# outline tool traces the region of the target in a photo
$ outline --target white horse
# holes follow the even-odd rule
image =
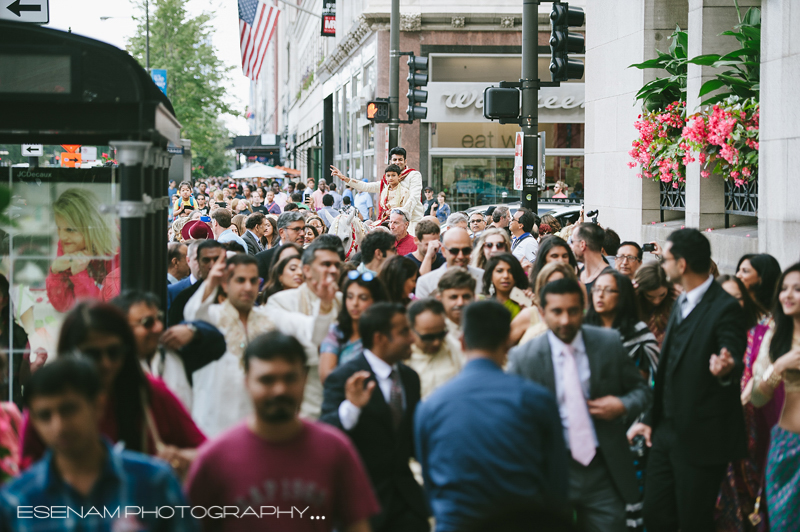
[[[368,232],[369,227],[356,217],[356,207],[350,207],[349,212],[337,216],[332,222],[330,228],[329,233],[339,236],[343,242],[346,253],[346,259],[359,250],[361,242]]]

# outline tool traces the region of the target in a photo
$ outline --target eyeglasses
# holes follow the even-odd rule
[[[162,321],[163,323],[164,313],[160,311],[157,314],[143,317],[137,322],[133,325],[140,325],[146,329],[151,330],[154,326],[157,321]]]
[[[485,223],[485,220],[481,219],[474,219],[469,221],[470,224],[474,224]]]
[[[301,226],[303,227],[286,227],[285,230],[297,232],[303,232],[306,230],[306,226]]]
[[[635,262],[639,260],[640,259],[636,256],[628,255],[618,255],[614,258],[622,262]]]
[[[439,340],[443,340],[446,336],[448,332],[446,329],[442,331],[437,333],[421,334],[415,330],[412,329],[422,342],[427,343]]]
[[[370,282],[376,278],[376,277],[373,273],[368,271],[361,273],[356,270],[351,270],[347,275],[348,279],[353,281],[359,278],[366,282]]]
[[[484,246],[488,248],[500,250],[505,250],[507,245],[503,242],[486,242],[485,241]]]
[[[618,290],[609,288],[607,287],[593,287],[592,290],[593,293],[604,294],[602,295],[618,294],[619,292]]]
[[[104,354],[110,361],[115,362],[123,358],[127,349],[122,344],[106,346],[105,348],[85,348],[80,350],[81,353],[95,362],[99,362],[102,358]]]
[[[471,254],[472,248],[473,247],[466,247],[462,248],[445,248],[448,252],[454,256],[456,256],[460,253],[463,253],[464,256],[468,256]]]

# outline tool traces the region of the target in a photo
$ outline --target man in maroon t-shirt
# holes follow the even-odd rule
[[[392,209],[389,220],[389,229],[394,236],[397,242],[397,254],[403,256],[413,252],[417,250],[417,245],[415,241],[414,236],[408,233],[409,221],[405,212],[400,209]]]
[[[186,486],[194,517],[202,518],[205,510],[209,515],[202,520],[203,530],[228,531],[313,532],[339,530],[345,532],[370,532],[368,518],[381,511],[359,455],[346,435],[331,426],[301,420],[298,416],[306,379],[306,357],[304,347],[293,337],[273,330],[251,342],[244,353],[245,385],[254,404],[255,415],[201,447],[188,475]]]

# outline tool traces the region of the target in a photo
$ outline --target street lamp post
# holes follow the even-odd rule
[[[145,0],[146,18],[146,71],[150,74],[150,61],[149,38],[149,0]],[[115,18],[123,18],[125,17],[105,16],[101,16],[99,20],[104,21]]]

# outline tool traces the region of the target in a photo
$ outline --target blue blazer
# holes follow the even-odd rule
[[[178,282],[168,286],[167,303],[167,309],[168,311],[173,301],[181,291],[191,286],[191,276],[190,276]]]

